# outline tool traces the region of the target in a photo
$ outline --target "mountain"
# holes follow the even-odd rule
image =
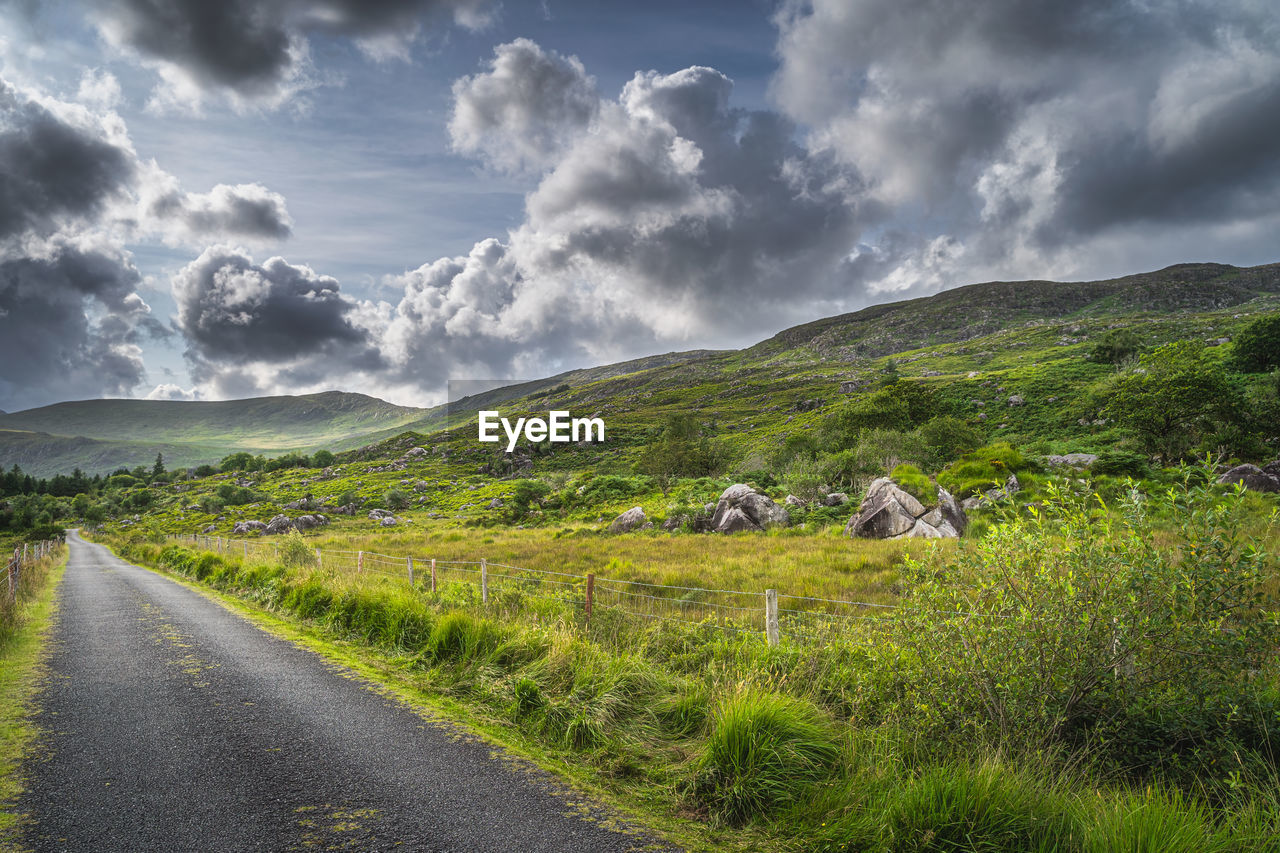
[[[802,424],[811,412],[870,380],[892,354],[906,376],[962,375],[973,369],[1002,374],[1011,383],[1036,380],[1036,369],[1057,361],[1078,365],[1089,340],[1120,324],[1140,328],[1151,343],[1196,335],[1209,340],[1228,334],[1246,313],[1280,309],[1280,264],[1243,268],[1219,264],[1183,264],[1152,272],[1095,282],[990,282],[959,287],[928,297],[880,305],[796,326],[744,350],[674,352],[569,372],[485,391],[444,406],[425,409],[398,406],[361,394],[339,392],[218,402],[96,400],[66,403],[0,416],[0,466],[18,465],[41,477],[79,467],[91,473],[150,464],[161,451],[170,468],[212,462],[238,450],[277,455],[288,451],[349,450],[393,439],[403,433],[428,434],[470,421],[478,410],[508,404],[531,410],[557,408],[608,413],[621,428],[642,431],[665,412],[699,410],[721,419],[727,429],[755,433],[762,447],[796,414]],[[1027,408],[1010,421],[1032,417],[1076,419],[1076,414]]]

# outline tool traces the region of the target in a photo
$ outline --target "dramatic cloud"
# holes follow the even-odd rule
[[[988,262],[1030,276],[1061,263],[1064,256],[1088,257],[1087,243],[1125,229],[1136,250],[1144,240],[1137,234],[1272,217],[1280,181],[1280,149],[1273,142],[1280,128],[1280,19],[1268,5],[1237,0],[1202,2],[995,0],[940,6],[927,0],[815,0],[788,3],[779,14],[781,67],[773,85],[775,98],[791,116],[812,129],[812,147],[830,150],[865,180],[868,196],[919,222],[921,211],[968,247],[960,270]],[[918,244],[923,252],[933,242],[927,234]]]
[[[554,163],[575,136],[584,130],[599,111],[600,97],[577,57],[565,57],[546,51],[528,39],[519,39],[497,47],[490,71],[461,79],[452,85],[455,102],[449,129],[454,148],[460,152],[480,156],[495,168],[512,172],[534,172]]]
[[[187,356],[196,381],[212,381],[221,389],[249,385],[265,391],[277,383],[290,386],[317,381],[333,374],[378,369],[381,360],[366,330],[352,323],[358,306],[341,294],[338,282],[307,267],[292,265],[277,256],[257,265],[245,251],[224,246],[211,247],[174,277],[171,289],[178,307],[177,326],[188,342]]]
[[[250,101],[276,106],[315,82],[308,79],[309,33],[351,37],[374,57],[404,55],[423,23],[447,18],[467,28],[482,27],[488,20],[488,0],[219,0],[96,0],[98,28],[110,43],[138,54],[159,72],[170,88],[167,101],[162,95],[160,103],[175,107],[184,98],[188,105],[198,104],[201,93],[214,90],[231,96],[234,102]]]
[[[290,221],[282,198],[259,186],[219,186],[207,194],[187,193],[153,163],[139,161],[121,119],[111,111],[65,102],[22,90],[0,79],[0,408],[11,410],[64,399],[129,394],[145,379],[141,343],[170,335],[137,292],[143,281],[124,244],[160,234],[167,242],[186,243],[233,236],[275,239],[288,235]],[[81,87],[81,96],[100,105],[111,101],[112,84],[103,75],[93,75]]]
[[[149,316],[150,309],[135,292],[141,277],[127,259],[105,249],[84,249],[62,244],[43,256],[13,257],[0,260],[0,408],[12,411],[59,400],[128,395],[144,378],[140,344],[143,334],[162,332]]]
[[[119,123],[99,120],[81,107],[33,98],[0,79],[0,241],[29,232],[48,236],[65,224],[90,220],[102,213],[110,202],[127,197],[137,168],[136,159]]]

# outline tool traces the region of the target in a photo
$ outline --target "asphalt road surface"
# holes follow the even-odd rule
[[[37,851],[288,851],[293,850],[552,851],[618,851],[654,848],[654,840],[615,824],[536,770],[382,694],[352,673],[264,632],[231,611],[153,572],[127,564],[73,534],[48,664],[49,682],[40,695],[37,722],[45,734],[24,768],[29,784],[19,808],[31,817],[24,843]]]

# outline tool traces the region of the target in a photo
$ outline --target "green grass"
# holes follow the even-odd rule
[[[21,824],[22,815],[14,810],[15,802],[24,789],[20,766],[28,755],[37,732],[32,713],[32,700],[39,683],[41,658],[44,650],[47,631],[56,609],[54,597],[65,567],[65,550],[61,550],[27,570],[29,579],[0,641],[0,843],[11,843]]]

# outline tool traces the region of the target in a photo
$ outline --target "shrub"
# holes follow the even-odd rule
[[[1143,348],[1142,340],[1132,329],[1118,329],[1109,332],[1090,349],[1090,360],[1106,364],[1119,364],[1139,354]]]
[[[1020,452],[1006,442],[998,442],[968,453],[938,474],[937,483],[959,499],[1000,485],[1006,481],[1009,475],[1026,470],[1027,462]]]
[[[958,418],[947,415],[932,418],[918,429],[921,440],[932,453],[933,461],[940,467],[982,446],[984,440],[982,434],[976,429]]]
[[[1145,455],[1129,451],[1117,450],[1108,450],[1099,454],[1099,458],[1091,467],[1092,473],[1096,475],[1141,478],[1146,476],[1149,472],[1150,468],[1148,460]]]
[[[1232,362],[1235,367],[1243,372],[1260,373],[1269,371],[1280,366],[1280,312],[1255,319],[1236,336],[1233,343]]]
[[[384,502],[387,508],[391,510],[402,510],[409,506],[410,502],[410,497],[407,493],[400,489],[388,489],[384,495]]]
[[[729,699],[718,709],[713,728],[696,763],[693,794],[723,820],[734,824],[765,817],[803,795],[804,786],[828,777],[835,768],[841,754],[834,733],[812,704],[783,694],[746,692]]]
[[[904,560],[903,586],[908,592],[895,614],[899,640],[921,671],[907,678],[919,692],[911,702],[944,731],[1032,748],[1067,743],[1119,753],[1136,733],[1124,725],[1130,708],[1174,722],[1211,701],[1246,707],[1255,702],[1257,674],[1280,640],[1280,624],[1266,612],[1275,595],[1260,599],[1275,561],[1243,538],[1238,522],[1243,489],[1220,501],[1205,475],[1186,469],[1182,487],[1148,497],[1133,490],[1115,514],[1095,497],[1047,486],[1044,512],[1006,516],[984,539],[944,559]],[[1176,549],[1165,548],[1150,516],[1165,515],[1176,530]]]
[[[819,463],[803,456],[794,456],[787,466],[783,479],[783,483],[789,493],[804,500],[814,500],[820,498],[824,493],[823,488],[827,482]]]
[[[278,552],[281,565],[289,567],[314,567],[318,564],[314,548],[309,544],[298,530],[294,529],[278,539]]]
[[[926,504],[934,503],[937,499],[937,488],[919,468],[911,464],[905,463],[897,466],[891,472],[890,476],[893,481],[907,492]]]

